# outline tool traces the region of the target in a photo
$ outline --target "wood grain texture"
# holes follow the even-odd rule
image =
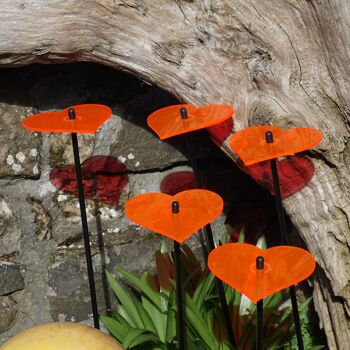
[[[349,175],[350,161],[349,132],[350,110],[348,105],[350,89],[349,41],[350,25],[350,6],[348,0],[186,0],[2,0],[0,15],[0,65],[13,67],[38,62],[45,63],[83,61],[97,62],[129,72],[150,83],[168,90],[185,102],[200,105],[208,103],[228,103],[233,105],[236,111],[234,127],[236,131],[251,125],[271,123],[283,128],[292,127],[315,127],[323,132],[324,140],[309,156],[313,161],[316,169],[315,175],[307,187],[284,201],[287,212],[319,264],[320,270],[315,281],[315,302],[331,349],[347,349],[350,342],[350,267],[349,260],[350,230],[350,184]],[[235,161],[236,157],[224,142],[222,148]]]

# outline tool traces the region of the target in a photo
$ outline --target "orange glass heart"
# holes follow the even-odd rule
[[[112,115],[112,110],[107,106],[95,104],[83,104],[74,106],[55,112],[47,112],[29,116],[22,121],[22,125],[27,129],[35,131],[48,132],[58,132],[81,133],[95,133],[100,126]],[[75,119],[71,120],[68,113],[68,109],[74,109],[75,113]]]
[[[208,105],[200,108],[189,104],[181,104],[167,107],[158,110],[149,115],[147,122],[150,128],[157,133],[161,140],[169,138],[173,136],[208,127],[218,124],[232,117],[234,112],[233,108],[228,105]],[[184,120],[180,111],[184,107],[187,112],[187,116]]]
[[[304,249],[288,246],[280,246],[271,248],[264,250],[252,245],[243,243],[232,243],[225,244],[215,249],[209,254],[208,265],[212,273],[223,281],[249,298],[252,302],[256,302],[270,295],[288,287],[298,283],[309,277],[313,272],[316,265],[314,257]],[[264,259],[264,270],[257,270],[256,265],[256,258],[261,255]]]
[[[246,166],[268,160],[283,156],[290,155],[307,150],[319,144],[322,139],[322,135],[320,131],[312,128],[294,128],[285,130],[272,126],[256,126],[254,127],[250,127],[236,133],[230,138],[229,143],[230,148],[239,156]],[[267,143],[266,138],[266,132],[270,130],[273,134],[273,143]]]
[[[223,210],[223,201],[221,197],[215,193],[210,191],[198,189],[194,189],[181,192],[173,196],[161,193],[148,193],[139,195],[132,198],[125,204],[125,213],[130,220],[141,226],[161,234],[181,243],[201,228],[217,218]],[[176,215],[172,213],[172,204],[175,200],[179,203],[179,211]]]

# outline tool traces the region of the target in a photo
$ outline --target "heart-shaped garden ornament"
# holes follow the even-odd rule
[[[229,285],[249,298],[252,302],[256,302],[272,294],[296,284],[308,278],[313,272],[316,265],[314,257],[304,249],[290,246],[279,246],[263,250],[253,245],[242,243],[229,243],[218,247],[209,254],[208,263],[209,268],[213,274]],[[256,258],[260,256],[264,257],[264,267],[261,271],[256,268]]]
[[[22,125],[27,129],[35,131],[46,132],[57,132],[62,133],[66,132],[71,133],[95,133],[98,129],[112,114],[112,110],[108,107],[104,105],[92,104],[83,104],[81,105],[77,105],[55,112],[47,112],[29,116],[22,121]],[[73,109],[75,113],[75,119],[69,119],[69,109]]]
[[[222,122],[232,117],[234,113],[233,108],[229,105],[207,105],[203,107],[197,107],[193,105],[185,104],[180,104],[163,108],[156,111],[149,115],[147,122],[149,126],[159,137],[162,140],[169,138],[173,136],[204,128],[212,126]],[[181,109],[186,109],[185,115],[181,113]]]
[[[320,131],[312,128],[294,128],[285,130],[272,126],[257,126],[253,127],[250,127],[236,133],[230,138],[229,143],[230,148],[239,156],[246,166],[257,163],[259,162],[297,153],[307,150],[319,144],[322,139],[322,135]],[[266,142],[266,132],[271,131],[273,135],[271,144]]]
[[[197,231],[218,217],[223,209],[223,201],[221,197],[215,193],[210,191],[199,189],[194,189],[181,192],[173,196],[161,193],[147,193],[136,196],[132,198],[126,203],[125,210],[126,215],[130,220],[143,227],[161,234],[178,242],[181,243]],[[178,213],[172,213],[172,206],[173,202],[178,202],[179,208]]]

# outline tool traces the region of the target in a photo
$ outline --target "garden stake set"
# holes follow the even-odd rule
[[[317,130],[310,128],[294,128],[285,131],[273,126],[257,126],[242,130],[233,135],[230,139],[229,144],[231,148],[241,159],[246,166],[269,160],[272,174],[275,200],[282,243],[289,246],[285,214],[283,208],[280,187],[277,163],[278,157],[290,155],[307,150],[319,144],[322,139],[322,134]],[[298,346],[299,350],[304,350],[300,320],[296,296],[295,285],[293,284],[289,287]]]
[[[288,246],[280,246],[271,248],[264,250],[252,245],[244,243],[228,243],[217,248],[209,254],[208,265],[212,273],[232,287],[248,297],[252,302],[257,303],[257,320],[256,343],[256,349],[263,350],[263,299],[270,295],[302,281],[310,276],[313,272],[316,265],[315,260],[311,254],[305,250],[300,248]]]
[[[189,156],[195,179],[196,187],[202,190],[203,186],[201,178],[197,159],[193,145],[191,134],[189,132],[216,125],[227,120],[233,116],[234,112],[233,108],[228,105],[208,105],[200,108],[187,104],[176,105],[163,108],[154,112],[148,117],[147,122],[150,127],[159,137],[162,140],[178,135],[184,135]],[[224,315],[228,337],[232,346],[235,347],[235,341],[232,328],[231,318],[225,295],[224,286],[218,278],[216,281],[220,300]],[[209,252],[216,248],[210,223],[204,227],[205,237]]]
[[[218,124],[232,117],[234,110],[228,105],[210,105],[200,108],[190,105],[184,104],[164,108],[152,113],[148,118],[148,125],[157,133],[161,140],[184,133],[195,178],[197,189],[180,192],[173,196],[161,193],[145,193],[132,198],[125,204],[125,214],[132,221],[141,226],[170,238],[174,241],[174,253],[176,272],[176,292],[178,349],[186,350],[184,296],[180,265],[181,243],[204,227],[209,250],[208,267],[217,278],[218,291],[225,318],[229,341],[234,348],[235,344],[229,311],[222,281],[245,295],[253,302],[257,304],[256,346],[258,350],[263,350],[263,300],[268,296],[289,287],[299,350],[304,349],[295,290],[295,285],[310,276],[315,268],[315,259],[306,250],[289,245],[280,189],[277,158],[308,150],[322,141],[322,135],[319,131],[309,128],[296,128],[285,131],[273,126],[261,126],[248,128],[233,135],[229,141],[229,145],[246,166],[269,160],[270,164],[280,231],[284,245],[263,250],[252,245],[243,243],[229,243],[216,248],[214,242],[210,223],[220,215],[223,209],[223,199],[215,193],[203,189],[197,161],[190,136],[186,133]],[[77,105],[60,111],[37,114],[25,118],[22,123],[25,128],[35,131],[48,132],[71,133],[85,251],[94,324],[95,328],[99,328],[99,321],[84,194],[77,133],[96,133],[97,129],[111,116],[111,109],[102,105]]]
[[[77,184],[78,189],[82,228],[88,276],[91,302],[93,317],[94,327],[100,329],[95,285],[91,253],[89,234],[86,211],[84,194],[83,183],[78,144],[77,133],[96,133],[97,129],[113,114],[109,107],[102,105],[84,104],[86,105],[76,105],[58,112],[50,112],[32,115],[24,119],[22,123],[25,128],[30,130],[44,132],[71,133]]]
[[[217,218],[221,213],[223,209],[223,202],[220,196],[210,191],[199,189],[194,189],[181,192],[173,196],[161,193],[148,193],[139,195],[132,198],[125,204],[125,213],[130,220],[141,226],[170,238],[174,241],[174,249],[176,269],[176,291],[177,313],[177,326],[178,346],[180,350],[186,350],[185,336],[186,332],[185,326],[184,303],[184,297],[181,276],[180,256],[181,244],[184,241],[201,228]]]

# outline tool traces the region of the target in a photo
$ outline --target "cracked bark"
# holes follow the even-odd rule
[[[171,92],[185,102],[201,105],[207,103],[229,103],[235,106],[235,131],[251,125],[270,123],[283,127],[316,127],[324,133],[324,141],[311,154],[317,172],[310,184],[300,192],[288,198],[284,203],[287,212],[319,264],[320,269],[315,278],[315,302],[331,349],[347,349],[350,341],[349,226],[350,205],[349,188],[350,149],[348,145],[350,120],[349,97],[349,52],[350,8],[347,0],[252,0],[248,1],[230,0],[157,1],[149,0],[81,0],[69,1],[57,0],[50,2],[43,0],[3,0],[0,16],[0,30],[2,37],[0,44],[0,65],[5,66],[18,66],[37,62],[46,63],[80,61],[98,62],[126,71]],[[224,142],[223,149],[235,161],[235,157]]]

